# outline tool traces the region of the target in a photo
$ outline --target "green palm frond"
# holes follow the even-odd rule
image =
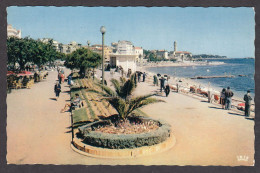
[[[130,77],[131,80],[134,80],[136,75],[136,71],[135,73],[133,73]]]
[[[135,87],[134,81],[130,80],[127,80],[121,88],[120,95],[121,97],[126,99],[127,97],[127,96],[131,95]]]
[[[119,97],[114,97],[112,98],[106,98],[106,99],[116,110],[120,116],[120,117],[124,118],[128,115],[126,114],[127,112],[128,105],[127,105],[125,100]]]
[[[126,78],[124,77],[120,77],[120,82],[122,86],[126,81]]]
[[[117,94],[120,95],[120,90],[121,86],[119,81],[115,79],[111,79],[111,82],[113,85]]]

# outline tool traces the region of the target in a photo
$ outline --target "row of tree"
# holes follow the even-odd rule
[[[39,40],[35,40],[31,38],[28,37],[24,38],[19,38],[11,37],[7,39],[7,49],[8,61],[8,65],[15,67],[16,63],[20,64],[19,65],[19,70],[25,70],[26,65],[29,63],[37,65],[39,67],[47,63],[52,63],[57,59],[63,59],[65,58],[65,54],[58,52],[54,49],[52,40],[51,39],[48,43],[44,43]]]
[[[83,48],[78,49],[70,54],[64,55],[66,54],[56,51],[53,45],[53,40],[49,40],[46,44],[39,40],[35,40],[28,37],[19,39],[21,38],[10,37],[7,40],[8,65],[15,67],[16,64],[19,64],[19,70],[25,70],[27,64],[29,63],[34,64],[40,67],[47,64],[53,64],[54,60],[60,59],[65,60],[65,66],[71,69],[79,69],[81,74],[85,76],[86,71],[90,71],[92,69],[96,68],[101,62],[101,57],[99,54],[95,53],[89,49]]]

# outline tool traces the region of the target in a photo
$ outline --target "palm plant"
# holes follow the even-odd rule
[[[124,78],[120,78],[120,81],[115,79],[111,79],[112,85],[113,83],[114,90],[106,86],[98,85],[102,88],[103,86],[103,91],[92,90],[88,90],[94,92],[95,92],[103,96],[105,100],[106,100],[116,109],[118,113],[120,118],[125,119],[130,115],[134,112],[133,111],[146,105],[159,102],[163,102],[165,101],[161,100],[151,97],[155,95],[153,94],[149,94],[147,95],[130,98],[131,95],[135,88],[134,78],[135,73],[130,77],[131,78],[127,80]]]

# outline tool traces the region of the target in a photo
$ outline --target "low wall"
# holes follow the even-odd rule
[[[174,146],[176,142],[176,139],[172,133],[171,133],[169,138],[163,142],[155,145],[149,146],[140,147],[132,149],[110,149],[92,146],[82,143],[80,139],[76,138],[73,139],[71,146],[73,150],[83,155],[100,158],[119,158],[117,159],[124,158],[132,158],[150,155],[156,154],[164,151],[168,150]]]

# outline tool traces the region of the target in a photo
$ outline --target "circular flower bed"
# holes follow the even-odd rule
[[[107,148],[112,149],[117,149],[136,148],[144,146],[149,146],[161,143],[170,137],[171,130],[171,126],[169,124],[161,122],[147,118],[141,118],[133,117],[128,119],[127,126],[127,130],[121,127],[119,122],[119,124],[115,122],[113,123],[109,120],[99,121],[88,124],[84,126],[79,127],[79,133],[83,140],[83,143],[97,147]],[[111,132],[111,129],[116,128],[110,134],[103,130],[110,126],[111,128],[107,131]],[[132,126],[133,126],[135,130],[130,130]],[[122,129],[125,131],[120,131]]]
[[[147,121],[140,123],[136,122],[132,122],[132,123],[128,120],[124,121],[122,120],[116,124],[112,123],[108,125],[102,126],[100,126],[94,130],[96,132],[114,134],[135,134],[146,133],[152,131],[153,131],[159,128],[159,124],[156,122],[152,120]]]

